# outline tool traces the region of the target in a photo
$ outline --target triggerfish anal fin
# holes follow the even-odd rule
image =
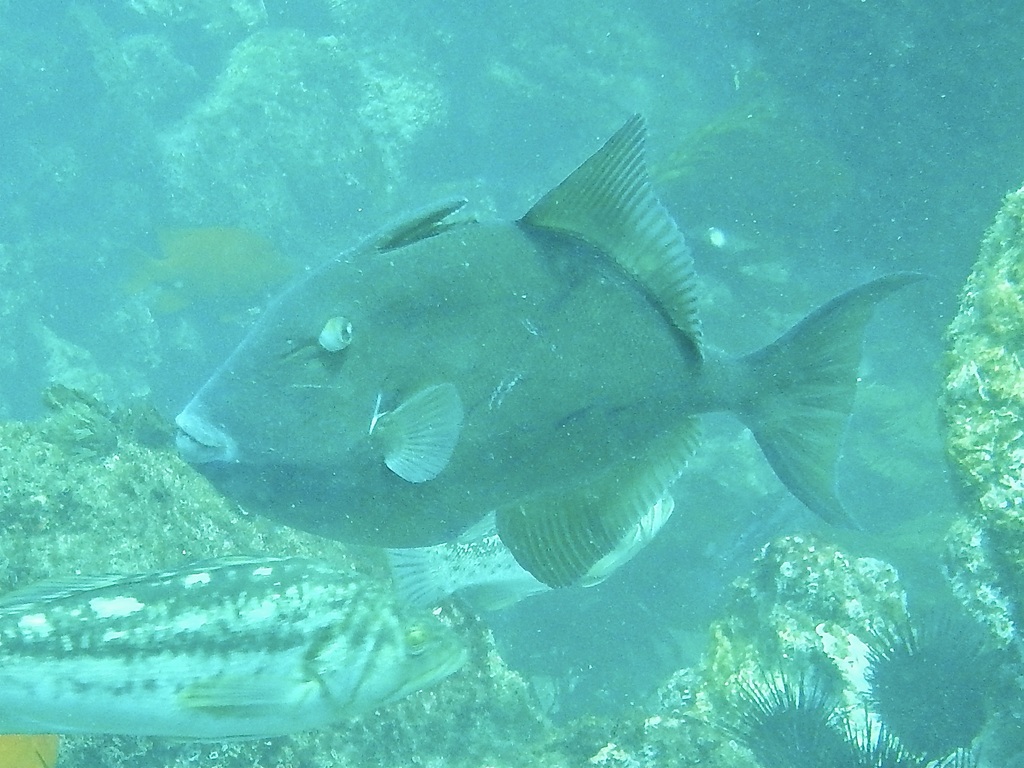
[[[448,382],[422,390],[391,411],[381,415],[370,428],[382,447],[386,466],[399,477],[411,483],[420,483],[433,479],[446,467],[457,444],[463,420],[463,407],[456,387]]]
[[[588,586],[598,583],[642,549],[653,537],[671,514],[674,504],[668,492],[697,446],[699,431],[697,419],[689,417],[669,435],[655,441],[643,455],[625,458],[595,480],[564,489],[540,494],[498,510],[496,514],[497,529],[502,541],[511,551],[521,566],[549,587]]]
[[[658,200],[649,179],[644,150],[646,127],[642,116],[634,115],[602,148],[533,206],[522,219],[521,223],[576,236],[608,254],[643,286],[660,309],[677,329],[698,359],[702,356],[702,333],[697,311],[697,288],[692,256],[677,225]]]
[[[843,433],[852,410],[861,359],[863,331],[878,302],[923,276],[916,273],[895,273],[856,287],[820,307],[772,344],[741,359],[758,393],[739,409],[739,415],[749,427],[776,474],[798,499],[828,523],[856,527],[835,494],[835,472]]]

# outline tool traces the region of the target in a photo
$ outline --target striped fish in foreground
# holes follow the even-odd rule
[[[270,737],[323,727],[414,692],[455,672],[465,661],[465,650],[452,631],[431,615],[406,617],[384,585],[313,560],[294,558],[232,558],[153,574],[86,579],[42,585],[15,592],[0,600],[0,733],[101,733],[203,739]]]

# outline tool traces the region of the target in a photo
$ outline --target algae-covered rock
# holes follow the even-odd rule
[[[229,554],[301,555],[320,558],[384,578],[382,560],[372,552],[356,550],[251,516],[221,499],[203,477],[177,457],[170,444],[170,427],[141,401],[113,410],[92,396],[56,384],[44,393],[49,414],[41,421],[0,423],[0,513],[5,529],[0,541],[0,591],[75,574],[146,571]],[[447,605],[436,612],[462,634],[471,651],[466,668],[440,684],[379,711],[326,730],[284,738],[202,743],[117,736],[74,736],[62,743],[60,763],[63,768],[114,768],[142,763],[158,765],[281,766],[433,765],[506,768],[591,765],[671,767],[687,765],[751,766],[750,759],[697,707],[694,692],[700,684],[691,669],[679,672],[648,707],[616,718],[583,717],[555,728],[544,718],[527,683],[505,665],[484,625],[457,606]]]
[[[733,585],[731,599],[720,618],[712,624],[705,658],[697,669],[681,669],[663,684],[654,700],[612,722],[583,718],[565,726],[556,738],[569,754],[587,755],[589,764],[612,766],[685,766],[712,765],[721,768],[758,768],[753,755],[741,745],[735,728],[737,712],[743,705],[741,691],[789,673],[791,681],[803,675],[826,682],[836,692],[841,714],[865,711],[870,638],[884,627],[906,622],[905,593],[895,570],[886,563],[869,557],[854,557],[829,544],[806,536],[787,536],[767,544],[747,575]],[[814,764],[815,755],[801,753],[797,743],[788,764]],[[780,744],[790,735],[781,734]]]
[[[967,520],[957,525],[950,537],[949,554],[954,580],[962,597],[1006,639],[1011,624],[1024,618],[1024,395],[1024,188],[1008,195],[985,237],[978,260],[963,289],[959,313],[948,329],[949,352],[946,357],[946,380],[942,406],[946,424],[949,458],[965,484]]]
[[[296,29],[265,29],[248,36],[233,48],[207,95],[161,137],[162,163],[175,217],[184,222],[241,222],[275,235],[273,224],[295,227],[296,222],[330,222],[347,210],[379,210],[401,178],[401,157],[422,129],[443,119],[446,110],[442,90],[427,67],[421,66],[412,52],[366,51],[353,39],[339,34],[316,37]]]
[[[219,35],[236,34],[240,31],[265,25],[268,19],[267,10],[262,0],[128,0],[127,4],[130,9],[149,21],[166,24],[199,23],[206,32]]]
[[[855,706],[866,689],[869,642],[873,633],[907,622],[905,593],[893,566],[874,558],[850,556],[834,546],[806,536],[786,536],[771,543],[760,554],[749,576],[737,582],[727,616],[713,625],[711,642],[706,656],[704,682],[700,694],[711,709],[727,709],[738,686],[775,674],[788,664],[814,666],[817,675],[829,677],[847,692],[847,704]]]
[[[312,556],[383,579],[383,562],[367,553],[251,517],[216,494],[206,481],[174,453],[167,425],[147,406],[137,403],[115,410],[67,387],[55,386],[46,392],[49,415],[38,422],[0,422],[0,593],[41,580],[84,575],[144,572],[227,555]],[[205,744],[123,737],[70,737],[62,743],[61,768],[111,768],[132,765],[247,767],[258,765],[291,766],[405,765],[420,764],[519,766],[531,763],[529,744],[544,745],[545,726],[522,679],[503,664],[487,631],[475,619],[451,606],[437,612],[464,637],[472,652],[465,668],[439,685],[383,709],[323,731],[286,738]]]
[[[1006,710],[1001,654],[992,651],[989,634],[954,610],[908,614],[905,588],[893,566],[873,557],[857,557],[821,540],[797,535],[775,539],[764,548],[746,577],[736,582],[724,616],[712,624],[708,648],[696,678],[688,675],[670,681],[662,690],[663,711],[657,728],[664,737],[674,720],[685,719],[704,729],[715,765],[875,765],[883,729],[888,750],[919,761],[906,764],[946,763],[959,748],[969,749],[985,726],[991,732]]]

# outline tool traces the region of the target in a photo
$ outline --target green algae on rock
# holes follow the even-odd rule
[[[959,312],[947,330],[948,351],[945,358],[945,389],[941,400],[948,457],[963,483],[963,516],[953,524],[946,539],[945,567],[958,598],[975,617],[985,623],[1001,644],[1012,647],[1024,614],[1024,364],[1024,187],[1008,194],[982,242],[979,257],[961,293]],[[984,738],[986,753],[995,765],[1006,763],[1019,752],[1021,704],[1016,696],[1005,698]]]
[[[954,582],[963,598],[969,598],[975,611],[1006,639],[1010,624],[1024,618],[1024,441],[1024,203],[1024,188],[1009,194],[982,242],[979,258],[963,289],[959,312],[948,329],[945,389],[942,401],[948,453],[965,486],[967,521],[956,528],[949,541],[949,558]]]
[[[813,700],[812,690],[826,696],[828,706],[808,711],[807,718],[825,717],[835,704],[834,738],[848,738],[843,727],[849,714],[865,712],[869,650],[867,643],[875,629],[907,620],[904,589],[893,566],[870,557],[855,557],[826,542],[811,537],[794,535],[778,538],[765,547],[745,577],[734,584],[730,600],[711,629],[707,650],[700,668],[679,670],[659,691],[655,701],[611,723],[579,720],[564,727],[560,737],[574,755],[589,754],[589,764],[639,767],[715,765],[724,768],[754,768],[760,764],[736,736],[736,719],[750,703],[743,697],[744,690],[769,697],[762,700],[772,706],[772,695],[786,705],[789,695]],[[815,764],[807,754],[784,754],[796,765]],[[832,751],[856,751],[856,744],[833,742]],[[789,744],[782,736],[768,751],[785,752]],[[792,686],[804,686],[801,695],[781,690],[785,679]],[[781,713],[782,719],[802,718],[801,712]],[[851,722],[856,731],[861,721],[854,717]]]
[[[868,639],[873,629],[906,620],[906,595],[893,566],[873,558],[851,556],[833,546],[806,536],[786,536],[769,543],[759,556],[750,575],[737,583],[727,616],[714,624],[705,663],[704,683],[697,696],[707,698],[710,708],[719,709],[733,705],[727,693],[742,682],[755,683],[766,673],[773,673],[784,660],[800,665],[815,664],[817,674],[833,678],[847,689],[849,705],[856,705],[858,696],[867,690]]]

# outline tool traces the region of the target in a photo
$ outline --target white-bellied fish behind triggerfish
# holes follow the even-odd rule
[[[679,228],[654,194],[645,166],[645,122],[635,115],[601,149],[515,222],[479,222],[457,216],[463,201],[449,201],[413,215],[327,262],[275,299],[248,335],[177,416],[179,448],[225,493],[248,508],[325,536],[392,547],[421,547],[449,541],[493,512],[497,534],[520,566],[548,587],[595,583],[635,554],[672,508],[670,490],[697,444],[697,414],[730,411],[748,424],[777,474],[797,498],[830,523],[850,522],[834,491],[834,470],[857,383],[863,329],[877,303],[916,278],[902,272],[857,287],[822,307],[773,344],[746,357],[732,357],[705,344],[697,312],[698,290],[692,259]],[[335,343],[337,318],[344,318],[343,344]]]

